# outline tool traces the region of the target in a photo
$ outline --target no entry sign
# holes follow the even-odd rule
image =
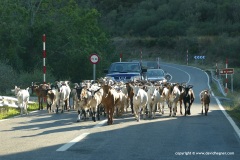
[[[96,54],[91,54],[90,57],[90,62],[93,64],[97,64],[98,63],[100,59],[98,55]]]

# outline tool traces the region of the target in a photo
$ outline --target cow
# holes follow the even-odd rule
[[[206,116],[207,116],[209,108],[210,100],[210,91],[208,90],[204,90],[200,92],[199,97],[200,95],[200,99],[202,106],[202,115],[203,113],[203,107],[204,105],[205,115]]]

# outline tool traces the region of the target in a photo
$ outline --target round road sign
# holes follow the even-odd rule
[[[97,64],[98,63],[100,59],[98,55],[96,54],[91,54],[90,57],[90,62],[93,64]]]

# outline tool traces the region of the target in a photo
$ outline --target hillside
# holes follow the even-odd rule
[[[93,0],[95,7],[101,12],[101,22],[104,27],[110,34],[113,38],[117,51],[115,52],[124,52],[128,55],[133,52],[144,50],[143,54],[151,55],[156,53],[162,56],[168,55],[166,58],[171,58],[170,54],[175,56],[171,57],[184,57],[188,49],[190,59],[197,55],[202,55],[206,56],[206,62],[215,64],[215,63],[223,61],[228,58],[233,67],[239,67],[238,55],[240,38],[240,2],[236,0],[216,0],[212,1],[204,0],[149,0],[132,0],[128,1],[120,0],[111,0],[95,1]]]

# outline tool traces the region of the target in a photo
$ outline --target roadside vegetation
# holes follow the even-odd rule
[[[3,119],[5,119],[10,118],[15,116],[20,115],[20,110],[19,108],[3,107],[1,108],[0,109],[0,120]],[[29,112],[33,111],[38,110],[38,103],[34,103],[36,104],[32,104],[28,105],[28,112]]]

